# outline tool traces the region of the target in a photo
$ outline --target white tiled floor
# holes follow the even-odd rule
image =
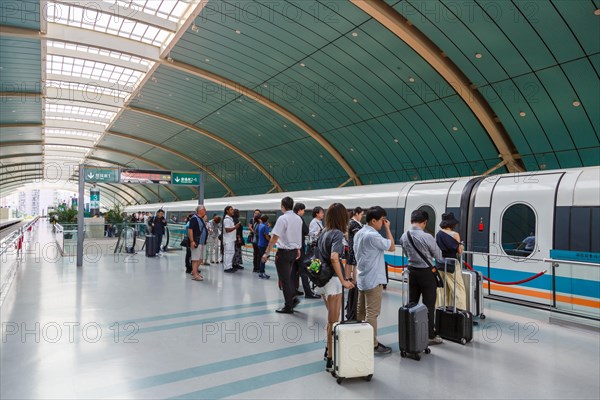
[[[250,268],[232,275],[223,274],[221,266],[213,265],[204,269],[205,282],[194,282],[184,273],[183,254],[176,252],[155,259],[146,259],[142,253],[130,258],[109,254],[78,269],[71,260],[53,262],[29,255],[19,271],[1,311],[2,334],[0,374],[2,398],[223,398],[391,398],[498,398],[600,398],[600,338],[599,334],[547,324],[549,313],[488,301],[486,312],[488,318],[475,328],[475,341],[465,346],[449,342],[432,348],[432,354],[418,362],[400,357],[397,345],[397,310],[400,304],[400,285],[392,282],[386,291],[379,321],[381,342],[394,348],[392,355],[377,357],[375,376],[370,383],[361,380],[347,381],[340,385],[324,371],[323,350],[325,311],[322,300],[304,300],[294,315],[279,315],[273,311],[282,304],[273,267],[270,281],[259,280]],[[34,238],[43,244],[51,241],[50,228],[42,222],[37,226]]]

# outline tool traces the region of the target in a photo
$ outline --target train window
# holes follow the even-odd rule
[[[427,212],[429,216],[429,219],[425,228],[424,231],[432,235],[433,236],[435,236],[436,228],[436,214],[432,207],[426,205],[422,205],[424,206],[419,207],[419,210]]]
[[[532,208],[525,204],[514,204],[505,211],[502,218],[502,232],[501,241],[504,252],[508,255],[527,257],[534,251],[536,244],[535,230],[536,228],[536,217]]]

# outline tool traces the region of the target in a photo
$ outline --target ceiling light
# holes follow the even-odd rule
[[[184,79],[187,81],[191,80],[187,77]]]
[[[480,59],[482,58],[482,54],[480,53],[475,53],[475,58]]]
[[[301,68],[302,67],[305,67],[305,64],[304,63],[300,63]]]
[[[580,101],[576,100],[574,101],[573,101],[572,105],[575,107],[579,107],[581,105]]]
[[[452,128],[453,131],[458,131],[458,127],[454,126]]]
[[[355,150],[352,148],[350,148],[350,151],[353,152]]]
[[[397,143],[400,141],[398,139],[394,139],[394,142]]]
[[[152,82],[157,83],[157,78],[155,77],[153,77],[151,78]]]
[[[598,10],[597,8],[594,12],[594,15],[599,16],[600,16],[600,7]]]
[[[358,35],[358,33],[356,32],[352,32],[352,34],[350,34],[354,37],[357,37]]]
[[[167,58],[167,61],[172,63],[173,62],[173,58],[169,55]]]
[[[355,97],[353,100],[354,103],[357,103],[358,101]]]
[[[269,87],[268,86],[266,83],[262,86],[265,88]]]
[[[13,113],[17,112],[15,111],[17,110],[12,110]]]
[[[198,32],[199,30],[199,28],[194,24],[196,23],[193,23],[191,28],[193,32]]]
[[[414,77],[410,77],[408,78],[409,82],[415,82],[415,81]]]
[[[210,59],[206,58],[205,61],[206,62],[210,62]]]
[[[526,115],[527,114],[523,111],[519,112],[519,114],[521,117],[525,117]]]
[[[311,114],[311,115],[314,119],[316,116],[316,114]]]
[[[236,35],[237,34],[241,34],[241,31],[239,30],[235,30]]]
[[[284,124],[283,127],[286,128],[287,128],[287,125]]]

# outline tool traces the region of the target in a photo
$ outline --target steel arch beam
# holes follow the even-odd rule
[[[211,132],[167,115],[136,107],[128,106],[124,108],[141,114],[159,119],[176,124],[213,140],[233,151],[247,161],[263,174],[271,183],[278,192],[282,192],[283,190],[279,183],[275,179],[263,166],[246,152],[229,142]]]
[[[352,3],[401,39],[435,69],[459,95],[477,118],[500,153],[499,155],[506,163],[509,172],[525,172],[525,167],[509,134],[501,123],[496,121],[493,109],[460,68],[448,58],[443,56],[440,50],[431,39],[430,39],[393,8],[381,0],[351,0]]]
[[[159,149],[170,153],[179,157],[192,164],[196,166],[207,173],[219,182],[228,192],[224,197],[227,197],[227,195],[234,195],[233,191],[225,181],[224,181],[210,169],[204,165],[199,163],[188,156],[175,150],[168,147],[164,147],[161,143],[151,141],[138,137],[113,131],[106,131],[105,134],[123,138],[128,139],[142,143],[151,146],[159,148]]]

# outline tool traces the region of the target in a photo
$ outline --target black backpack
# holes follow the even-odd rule
[[[331,264],[330,260],[326,260],[322,257],[320,248],[326,244],[324,239],[320,236],[316,244],[310,247],[304,259],[303,266],[307,269],[308,277],[315,287],[322,287],[327,284],[334,274],[334,270]],[[317,259],[322,263],[318,272],[313,271],[310,267],[312,262]]]

